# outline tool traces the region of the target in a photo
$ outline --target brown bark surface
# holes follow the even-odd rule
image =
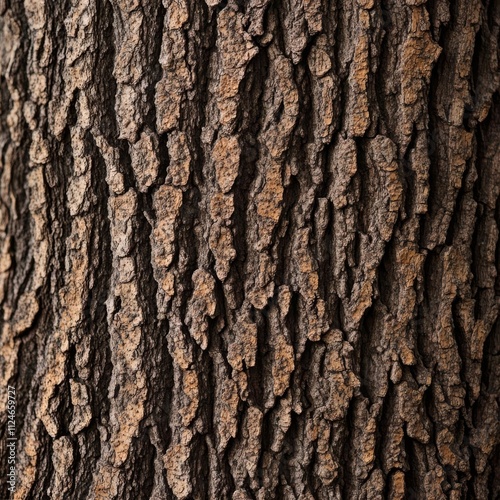
[[[16,499],[479,499],[497,498],[500,492],[499,413],[500,380],[499,267],[500,183],[499,2],[494,0],[162,0],[0,0],[0,361],[2,498],[10,498],[6,480],[7,386],[16,388]]]

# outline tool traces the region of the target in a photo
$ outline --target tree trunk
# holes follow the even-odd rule
[[[499,260],[500,184],[499,2],[494,0],[281,0],[0,0],[0,269],[2,498],[24,499],[485,499],[499,496],[500,296]]]

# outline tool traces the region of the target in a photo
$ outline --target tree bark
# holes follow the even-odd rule
[[[489,499],[500,495],[499,463],[500,327],[499,321],[500,129],[499,54],[500,2],[493,0],[247,0],[0,0],[0,273],[2,498],[31,499]],[[10,431],[15,430],[15,493],[7,481]],[[8,401],[10,385],[15,391],[15,428],[9,426]]]

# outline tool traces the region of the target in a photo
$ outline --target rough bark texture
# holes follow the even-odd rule
[[[500,186],[499,2],[494,0],[246,0],[0,0],[0,279],[2,462],[4,467],[7,385],[16,387],[17,475],[15,499],[428,499],[493,498],[499,494],[500,296],[499,262]],[[1,495],[8,496],[3,473]]]

